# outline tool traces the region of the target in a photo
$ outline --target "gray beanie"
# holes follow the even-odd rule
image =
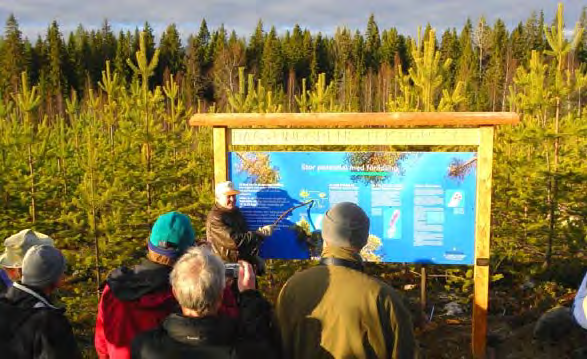
[[[65,271],[66,267],[65,259],[60,251],[54,247],[49,245],[36,245],[28,250],[23,260],[22,273],[22,282],[23,284],[39,288],[46,288],[57,283]]]
[[[348,202],[343,202],[337,204],[327,211],[322,220],[322,236],[328,244],[340,247],[349,246],[353,247],[357,249],[362,249],[366,244],[368,239],[369,233],[370,220],[363,210],[356,204]]]

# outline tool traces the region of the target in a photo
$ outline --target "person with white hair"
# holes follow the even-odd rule
[[[219,315],[225,281],[225,267],[220,258],[203,246],[191,249],[178,260],[170,276],[172,290],[181,308],[181,313],[169,315],[158,328],[140,334],[134,339],[131,349],[131,357],[136,359],[208,358],[271,358],[275,356],[276,346],[272,340],[270,304],[255,289],[255,275],[251,265],[241,260],[237,283],[240,292],[239,319]]]
[[[276,307],[276,313],[281,335],[284,355],[287,358],[378,358],[411,359],[418,356],[415,342],[411,317],[398,293],[389,285],[364,273],[362,260],[359,253],[368,242],[370,221],[364,211],[354,203],[344,202],[337,204],[327,211],[322,220],[322,236],[324,240],[324,247],[319,265],[297,273],[288,280],[280,292]]]
[[[235,189],[232,181],[227,181],[216,184],[215,191],[215,203],[207,216],[206,227],[206,233],[207,241],[211,244],[212,250],[226,262],[236,262],[241,259],[253,264],[256,268],[259,275],[264,271],[264,262],[259,256],[259,250],[263,239],[272,235],[274,229],[273,225],[264,226],[254,231],[249,230],[247,223],[242,213],[236,205],[236,195],[241,192]]]

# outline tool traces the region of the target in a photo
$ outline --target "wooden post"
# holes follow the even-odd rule
[[[228,143],[227,141],[228,135],[226,127],[213,127],[213,139],[214,161],[214,178],[215,184],[228,180],[228,160],[227,156],[228,150]]]
[[[474,358],[486,358],[487,319],[489,280],[489,258],[490,236],[491,194],[493,145],[494,128],[491,126],[484,126],[480,128],[481,134],[481,140],[478,148],[477,173],[476,214],[475,239],[474,292],[474,298],[472,330],[472,350]]]
[[[422,313],[426,313],[427,301],[427,276],[426,265],[422,264],[421,270],[420,297],[420,304],[422,312]]]

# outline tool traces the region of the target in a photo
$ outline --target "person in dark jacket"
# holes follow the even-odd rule
[[[268,225],[260,228],[255,231],[249,231],[245,218],[242,213],[236,205],[236,195],[241,192],[236,190],[232,182],[228,181],[219,183],[215,189],[215,204],[207,216],[206,227],[206,234],[207,240],[211,245],[213,252],[219,256],[226,262],[234,263],[241,259],[255,265],[258,271],[263,271],[263,260],[258,256],[260,246],[264,238],[269,236],[273,233],[274,225]]]
[[[241,292],[240,299],[240,319],[234,319],[218,314],[225,282],[225,267],[221,260],[206,248],[200,247],[189,250],[176,264],[171,274],[171,283],[173,292],[181,307],[181,314],[172,314],[157,328],[138,335],[132,343],[132,359],[168,359],[191,358],[221,359],[228,358],[273,358],[276,353],[275,341],[272,341],[271,317],[270,306],[255,289],[255,277],[253,269],[249,263],[241,261],[238,279],[238,287]]]
[[[4,242],[5,251],[0,256],[0,294],[5,293],[12,285],[12,283],[21,279],[22,271],[22,262],[27,250],[36,245],[46,244],[53,245],[53,240],[46,235],[29,229],[25,229],[7,238]]]
[[[27,252],[23,260],[22,271],[22,280],[13,283],[4,296],[0,297],[0,357],[14,359],[42,359],[81,358],[81,354],[76,343],[70,324],[64,314],[64,310],[56,307],[51,303],[50,296],[55,289],[60,285],[66,265],[65,260],[61,252],[52,246],[44,244],[32,247]]]
[[[171,313],[179,309],[170,287],[169,276],[176,259],[195,243],[195,235],[190,220],[186,215],[176,212],[169,212],[159,217],[153,226],[148,244],[147,258],[133,268],[122,267],[115,270],[108,276],[98,307],[95,336],[95,348],[100,358],[111,358],[122,359],[130,358],[130,345],[135,336],[140,332],[154,328],[166,317]]]
[[[0,268],[0,296],[4,293],[11,287],[13,283],[9,276],[8,275],[4,270]]]
[[[355,204],[344,202],[336,205],[326,212],[322,220],[322,234],[324,245],[320,265],[300,272],[291,277],[282,288],[277,301],[276,312],[281,334],[283,349],[286,358],[381,358],[410,359],[418,357],[411,318],[398,293],[387,284],[364,273],[360,252],[368,242],[370,221],[362,209]]]

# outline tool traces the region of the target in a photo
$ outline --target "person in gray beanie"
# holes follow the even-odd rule
[[[57,286],[60,282],[66,268],[66,264],[65,259],[59,250],[53,247],[46,245],[37,245],[30,249],[25,256],[23,261],[22,276],[22,284],[36,288],[52,288]]]
[[[56,307],[51,302],[50,297],[54,290],[60,286],[66,267],[65,258],[59,250],[50,245],[44,244],[32,247],[25,254],[22,265],[22,281],[14,283],[0,299],[0,351],[3,357],[18,359],[23,358],[81,358],[81,354],[76,343],[71,326],[64,314],[64,310]]]
[[[418,356],[414,336],[411,318],[399,295],[391,286],[364,273],[360,251],[368,242],[370,221],[364,211],[354,203],[345,202],[337,204],[327,211],[322,220],[322,235],[324,242],[324,248],[321,256],[320,265],[295,274],[284,285],[279,295],[276,307],[276,312],[282,341],[284,357],[289,358],[345,357],[414,358]]]

